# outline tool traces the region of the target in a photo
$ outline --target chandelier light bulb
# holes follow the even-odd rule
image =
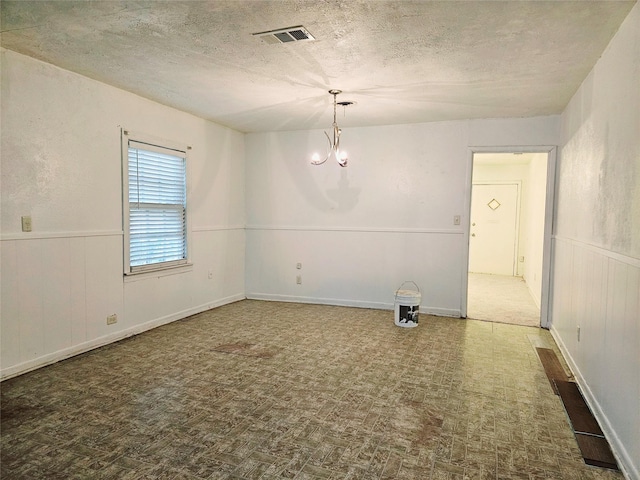
[[[346,167],[347,165],[348,160],[348,156],[346,151],[340,151],[337,160],[338,164],[342,167]]]

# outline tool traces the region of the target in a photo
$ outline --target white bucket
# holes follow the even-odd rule
[[[405,327],[414,327],[418,326],[419,314],[419,310],[421,299],[421,294],[417,285],[411,281],[403,283],[395,293],[394,320],[396,326]],[[405,290],[401,288],[407,283],[413,283],[417,290]]]

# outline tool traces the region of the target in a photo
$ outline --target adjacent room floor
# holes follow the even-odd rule
[[[419,327],[407,329],[394,326],[393,312],[329,306],[290,304],[246,300],[212,310],[6,381],[2,383],[1,476],[8,479],[140,479],[147,478],[196,479],[566,479],[623,479],[619,473],[585,465],[558,397],[554,394],[534,348],[543,344],[557,350],[548,331],[539,328],[421,315]]]
[[[540,326],[540,311],[533,299],[525,282],[521,277],[473,273],[469,273],[468,282],[468,295],[467,318],[486,320],[516,325],[531,326]]]

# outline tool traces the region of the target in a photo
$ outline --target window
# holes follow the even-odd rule
[[[188,262],[187,249],[186,170],[186,151],[165,147],[127,138],[127,132],[123,132],[123,148],[126,155],[126,166],[123,170],[124,177],[125,219],[124,225],[125,235],[125,274],[131,274],[183,265]]]

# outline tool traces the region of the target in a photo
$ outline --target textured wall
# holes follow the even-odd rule
[[[558,182],[557,234],[578,239],[584,242],[635,258],[640,258],[640,120],[640,49],[638,37],[638,6],[636,6],[605,53],[587,77],[563,114],[562,131],[564,142],[561,152],[560,174]]]
[[[1,344],[2,376],[14,374],[112,340],[244,295],[244,146],[242,134],[18,54],[2,50],[2,91],[1,174],[2,223],[1,252],[2,265]],[[192,146],[189,156],[189,203],[193,268],[180,274],[140,276],[123,280],[123,253],[120,125],[134,131]],[[22,215],[32,216],[33,232],[21,232]],[[118,314],[118,324],[106,326],[106,315]]]
[[[587,77],[562,116],[562,138],[557,184],[558,189],[552,312],[554,333],[602,424],[631,478],[640,479],[640,286],[640,5],[636,5],[594,68]]]
[[[466,205],[470,160],[469,146],[552,145],[557,142],[557,116],[527,119],[448,122],[395,126],[345,129],[340,140],[352,159],[345,170],[332,163],[312,167],[308,161],[314,149],[323,147],[322,131],[248,134],[246,140],[247,168],[247,296],[253,297],[391,308],[395,289],[405,280],[415,280],[422,290],[422,308],[427,311],[447,315],[460,315],[466,275],[466,257],[465,226],[468,222]],[[453,225],[453,215],[462,215],[461,226]],[[297,274],[302,274],[302,285],[295,284]],[[297,261],[303,264],[302,271],[295,268]]]

